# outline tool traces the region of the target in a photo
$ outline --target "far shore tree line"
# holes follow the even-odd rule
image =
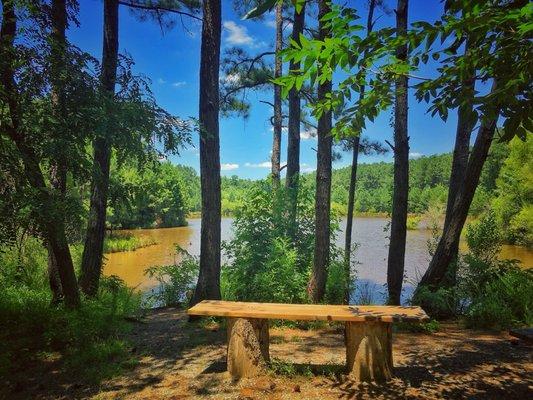
[[[67,27],[77,23],[77,3],[55,0],[28,4],[14,0],[3,0],[0,45],[0,104],[2,192],[2,243],[12,243],[23,229],[41,237],[48,250],[48,276],[54,304],[61,301],[71,308],[80,307],[80,290],[90,299],[98,296],[106,226],[136,227],[181,225],[187,210],[198,206],[202,217],[198,280],[190,304],[221,297],[221,219],[224,209],[239,209],[238,187],[258,188],[248,181],[221,177],[219,121],[225,115],[247,115],[251,106],[245,95],[253,89],[271,108],[273,133],[270,186],[273,195],[271,229],[287,254],[305,249],[311,253],[296,258],[310,263],[306,302],[326,302],[328,276],[339,259],[332,249],[333,215],[345,206],[348,216],[356,211],[391,212],[387,281],[389,304],[399,304],[403,283],[408,212],[425,212],[430,206],[446,203],[442,233],[419,287],[435,291],[453,282],[459,239],[467,217],[476,205],[492,199],[501,224],[510,229],[509,238],[530,234],[531,198],[516,170],[531,144],[532,4],[526,0],[477,1],[446,0],[441,17],[433,23],[410,21],[408,0],[393,2],[370,0],[353,8],[324,0],[308,1],[257,0],[243,3],[237,9],[247,20],[260,20],[268,10],[275,12],[275,31],[272,50],[253,55],[238,47],[221,51],[222,4],[220,0],[140,1],[104,0],[102,57],[100,61],[67,41]],[[187,121],[158,107],[148,81],[132,72],[133,59],[119,53],[119,8],[127,8],[142,21],[158,22],[162,30],[171,29],[181,17],[201,24],[198,121]],[[409,160],[409,91],[427,105],[432,117],[446,119],[451,112],[458,115],[453,154]],[[199,134],[200,178],[185,168],[158,161],[159,156],[175,154],[190,144],[193,130]],[[301,174],[300,147],[302,128],[317,129],[317,170],[311,174]],[[392,141],[377,143],[365,125],[387,110],[392,112]],[[84,221],[83,250],[77,275],[69,245],[69,227]],[[358,154],[381,154],[390,150],[394,158],[393,164],[358,165]],[[342,261],[348,278],[353,260],[351,217]],[[338,151],[352,152],[352,165],[335,172],[331,166]],[[287,127],[287,166],[281,166],[282,128]],[[311,187],[313,200],[312,225],[308,225],[308,210],[302,208]],[[395,15],[395,26],[378,26],[379,13]],[[311,230],[312,249],[299,242],[302,228]],[[357,21],[364,7],[368,10],[366,25]],[[425,77],[422,66],[431,64],[435,72]]]

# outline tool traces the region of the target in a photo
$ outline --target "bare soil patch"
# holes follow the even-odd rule
[[[533,364],[532,347],[503,333],[481,332],[463,329],[457,324],[445,324],[439,332],[432,334],[400,332],[394,334],[393,354],[395,379],[384,385],[358,384],[346,378],[342,373],[345,356],[342,327],[334,326],[310,330],[287,328],[271,328],[270,352],[276,371],[259,378],[232,382],[226,371],[226,330],[218,324],[188,323],[183,311],[172,309],[152,311],[144,323],[136,323],[131,333],[132,352],[139,356],[140,362],[135,368],[96,387],[73,382],[71,377],[55,368],[58,360],[50,360],[49,369],[39,365],[29,376],[31,383],[19,385],[9,398],[61,399],[78,398],[108,399],[368,399],[527,399],[533,396]]]

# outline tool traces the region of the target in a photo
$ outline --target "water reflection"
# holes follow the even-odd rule
[[[200,219],[190,219],[188,227],[135,230],[127,231],[139,236],[150,236],[159,244],[129,252],[108,254],[104,269],[104,274],[109,275],[114,274],[122,278],[130,286],[146,289],[154,286],[155,282],[149,280],[144,274],[144,270],[151,266],[169,264],[175,261],[175,246],[179,245],[194,255],[199,255],[200,247]],[[359,217],[354,220],[354,242],[359,245],[356,251],[358,290],[353,296],[357,300],[365,284],[373,286],[374,301],[379,301],[383,299],[385,289],[388,249],[388,233],[386,229],[388,222],[387,218]],[[412,282],[417,280],[425,271],[428,265],[429,259],[427,243],[430,238],[430,232],[426,230],[407,231],[407,242],[405,268],[406,280],[404,298],[408,296],[412,290]],[[502,251],[502,258],[518,259],[526,266],[533,267],[533,251],[524,247],[514,246],[503,246]],[[228,240],[233,237],[232,218],[223,218],[221,228],[222,240]],[[341,230],[336,239],[338,245],[343,247],[346,219],[341,224]]]

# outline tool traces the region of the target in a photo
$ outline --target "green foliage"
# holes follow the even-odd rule
[[[222,283],[223,297],[227,299],[301,303],[307,300],[306,286],[310,275],[314,243],[314,210],[311,190],[303,185],[298,196],[298,208],[296,224],[291,226],[285,205],[290,194],[285,188],[274,189],[269,182],[259,182],[247,192],[246,199],[236,214],[234,221],[234,238],[229,242],[224,243],[224,250],[228,257],[228,262],[222,269]],[[293,233],[295,241],[287,240]]]
[[[495,181],[497,197],[491,202],[499,226],[506,241],[513,243],[533,246],[533,139],[529,133],[526,140],[522,141],[515,137],[509,144],[509,155],[504,161],[500,173]]]
[[[465,103],[470,96],[475,96],[471,118],[473,122],[502,115],[505,119],[503,140],[508,140],[516,135],[525,140],[527,130],[532,130],[531,109],[531,54],[533,45],[530,40],[533,8],[530,2],[519,2],[474,0],[469,2],[449,2],[445,12],[440,19],[432,23],[424,21],[414,23],[405,35],[397,35],[395,28],[385,27],[362,35],[364,28],[355,9],[342,5],[332,4],[332,10],[321,19],[332,34],[323,40],[301,36],[300,44],[293,42],[284,52],[284,60],[302,62],[302,68],[275,80],[285,97],[292,87],[300,88],[307,80],[313,86],[333,79],[339,73],[343,76],[328,97],[312,104],[312,113],[317,119],[328,109],[337,114],[333,133],[340,138],[360,134],[365,128],[367,120],[374,121],[381,111],[390,107],[394,96],[394,84],[398,76],[411,75],[429,61],[438,62],[439,75],[435,77],[423,77],[415,84],[417,100],[430,103],[428,111],[446,120],[450,111]],[[472,73],[482,83],[493,79],[499,83],[491,95],[479,94],[457,84]],[[408,44],[408,59],[404,61],[396,57],[397,48]],[[467,38],[476,44],[463,54],[458,53]],[[361,97],[362,88],[366,89]]]
[[[424,304],[426,312],[437,318],[445,316],[459,316],[463,317],[467,326],[475,328],[491,328],[502,329],[517,325],[530,325],[533,321],[533,270],[520,268],[513,260],[499,260],[498,256],[501,245],[501,232],[493,212],[489,211],[478,220],[468,225],[466,235],[469,251],[459,260],[455,284],[440,287],[433,291],[424,286],[417,289],[413,302],[417,304]]]
[[[405,322],[395,323],[394,328],[399,331],[403,331],[417,333],[424,333],[431,334],[436,332],[440,330],[440,325],[439,321],[433,319],[428,322],[414,323]]]
[[[0,325],[7,328],[0,330],[0,378],[3,379],[12,372],[22,369],[33,360],[50,353],[58,352],[63,356],[65,368],[80,380],[94,383],[111,376],[122,368],[131,366],[132,362],[127,343],[120,339],[121,335],[129,329],[124,316],[133,316],[139,312],[140,297],[125,286],[121,280],[115,277],[103,278],[97,299],[85,299],[80,310],[70,310],[60,305],[54,308],[50,304],[51,297],[46,273],[47,265],[47,251],[35,237],[21,240],[17,247],[0,247],[0,321]]]
[[[130,251],[136,250],[136,249],[152,245],[157,243],[151,238],[147,237],[139,237],[132,234],[128,234],[121,232],[114,232],[107,235],[104,239],[104,253],[110,253]]]
[[[435,290],[431,290],[426,286],[418,286],[411,301],[412,303],[422,305],[427,314],[433,318],[440,319],[445,319],[458,316],[460,313],[460,299],[457,287],[453,286],[451,287],[441,286]]]
[[[162,266],[154,266],[147,269],[145,273],[149,278],[154,279],[158,282],[158,286],[149,293],[149,299],[158,306],[182,306],[187,304],[193,292],[197,279],[199,271],[199,259],[191,255],[185,250],[178,246],[176,248],[177,256],[181,259],[173,264]]]
[[[409,215],[407,218],[406,224],[407,230],[414,230],[418,229],[421,218],[420,216],[413,215]]]
[[[222,279],[221,286],[223,298],[233,300],[296,303],[304,303],[308,301],[307,289],[314,253],[314,204],[312,188],[304,182],[301,183],[298,199],[296,225],[290,223],[286,206],[290,191],[284,188],[274,189],[270,182],[258,181],[246,192],[245,199],[236,213],[233,225],[235,234],[233,239],[223,245],[228,260],[222,269]],[[326,301],[332,303],[341,303],[348,283],[340,250],[332,246],[330,256],[326,293]],[[332,235],[338,228],[335,220],[332,224]]]
[[[467,326],[473,327],[490,328],[497,328],[502,329],[517,325],[523,325],[530,326],[533,322],[533,274],[531,270],[522,270],[516,267],[512,267],[507,270],[499,271],[497,277],[487,282],[483,287],[484,290],[468,309],[465,315]]]
[[[110,180],[110,195],[108,219],[110,226],[127,229],[136,228],[164,227],[183,226],[187,223],[185,218],[188,210],[188,206],[184,192],[185,185],[182,180],[182,168],[175,166],[169,162],[161,162],[155,161],[142,169],[133,165],[115,166],[112,170]]]

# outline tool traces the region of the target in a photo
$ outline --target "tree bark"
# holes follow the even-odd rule
[[[51,43],[52,49],[51,53],[52,63],[51,73],[52,77],[52,99],[54,111],[58,120],[64,121],[64,101],[63,84],[62,84],[65,65],[66,38],[65,34],[67,23],[66,0],[53,0],[51,10],[52,22]],[[50,162],[50,183],[53,190],[63,202],[66,192],[66,181],[67,169],[65,156],[63,150],[58,157]],[[63,298],[57,263],[50,245],[48,243],[48,274],[49,282],[52,293],[52,304],[56,304]],[[61,131],[61,135],[65,134]]]
[[[227,322],[228,328],[228,340],[227,363],[228,371],[234,380],[245,378],[253,377],[265,372],[267,364],[269,360],[269,324],[267,319],[228,318]]]
[[[409,141],[407,129],[408,95],[408,77],[404,75],[397,78],[395,92],[394,150],[394,185],[390,239],[388,258],[387,281],[389,297],[388,304],[400,305],[400,299],[404,272],[406,237],[406,229],[409,183]],[[396,14],[396,28],[397,36],[404,36],[407,32],[408,8],[408,0],[398,0]],[[407,44],[399,46],[396,52],[396,57],[401,60],[407,60]]]
[[[66,306],[73,309],[80,305],[79,293],[70,252],[66,238],[63,220],[56,217],[62,214],[47,189],[37,156],[30,144],[28,138],[22,130],[20,111],[18,106],[16,82],[13,67],[14,43],[17,22],[13,1],[5,0],[2,3],[2,23],[0,33],[0,75],[2,80],[3,90],[10,116],[11,122],[6,128],[6,132],[16,146],[21,156],[26,178],[31,186],[35,189],[37,197],[34,202],[37,219],[42,233],[53,252],[57,265]]]
[[[308,289],[310,298],[313,302],[317,303],[323,300],[326,286],[327,274],[330,258],[330,218],[331,196],[332,156],[332,138],[331,134],[332,122],[332,111],[325,111],[318,120],[317,134],[318,138],[316,182],[315,211],[315,237],[313,270]],[[330,11],[328,0],[319,0],[319,23],[320,39],[324,40],[332,34],[325,28],[321,18]],[[328,93],[331,93],[332,87],[331,80],[318,85],[318,101],[325,100]]]
[[[472,117],[473,111],[474,89],[475,82],[474,71],[471,71],[470,76],[463,81],[463,90],[465,90],[466,98],[464,104],[459,107],[455,142],[453,154],[445,219],[444,226],[449,225],[455,199],[464,181],[465,172],[467,167],[469,156],[470,137],[474,126]],[[453,258],[457,259],[459,247],[459,237],[452,245]],[[467,40],[465,47],[465,55],[472,45],[471,41]]]
[[[221,241],[221,190],[219,140],[219,74],[221,23],[221,5],[220,0],[205,0],[203,4],[203,15],[200,72],[200,90],[199,113],[200,135],[200,160],[202,207],[200,267],[197,285],[191,301],[191,306],[205,299],[220,299],[220,263]]]
[[[357,176],[357,172],[360,136],[358,136],[353,138],[354,142],[353,144],[351,169],[349,191],[348,196],[349,194],[347,209],[347,219],[345,239],[345,270],[346,278],[349,279],[351,272],[351,266],[350,262],[351,256],[351,249],[354,213],[355,195]],[[345,297],[345,304],[349,304],[350,296],[350,285],[348,284],[346,288]]]
[[[282,130],[282,108],[281,87],[278,85],[274,85],[274,114],[273,137],[271,164],[271,169],[273,184],[275,187],[279,187],[280,181],[281,140]],[[276,6],[276,33],[275,56],[275,63],[274,78],[278,78],[282,76],[282,57],[281,55],[283,39],[283,17],[282,13],[283,5],[281,1]]]
[[[432,287],[438,286],[445,276],[449,266],[453,259],[454,255],[454,244],[458,241],[468,214],[469,209],[477,187],[483,166],[486,160],[495,131],[498,117],[500,109],[496,111],[493,115],[485,117],[481,124],[470,156],[461,187],[456,196],[449,218],[449,222],[444,228],[443,232],[431,261],[427,270],[420,281],[419,286],[428,285]],[[495,92],[497,85],[495,81],[490,92]]]
[[[289,92],[288,97],[288,130],[287,161],[286,186],[290,191],[289,217],[293,227],[295,224],[296,216],[297,200],[298,184],[300,169],[300,126],[301,114],[299,92],[294,86]],[[292,40],[297,43],[301,43],[299,37],[303,32],[305,21],[305,2],[301,12],[297,13],[295,8],[293,21]],[[290,61],[289,68],[291,72],[300,68],[300,62]]]
[[[347,209],[347,223],[345,237],[345,269],[346,279],[349,280],[351,273],[351,249],[353,225],[353,221],[355,198],[355,192],[357,176],[357,169],[359,149],[360,136],[358,136],[353,138],[352,160],[348,202]],[[367,20],[367,35],[373,30],[373,14],[374,13],[376,0],[370,0],[369,5],[369,10]],[[345,304],[349,304],[350,296],[350,285],[347,284],[345,295]],[[363,85],[360,92],[360,99],[364,98],[365,86]]]
[[[112,124],[108,122],[106,132],[93,140],[93,167],[89,216],[81,267],[80,286],[86,295],[93,297],[97,295],[102,265],[108,191],[111,154],[111,138],[113,128]],[[104,20],[102,68],[100,80],[104,94],[112,100],[114,96],[117,71],[118,53],[118,12],[119,4],[118,0],[104,0]]]

